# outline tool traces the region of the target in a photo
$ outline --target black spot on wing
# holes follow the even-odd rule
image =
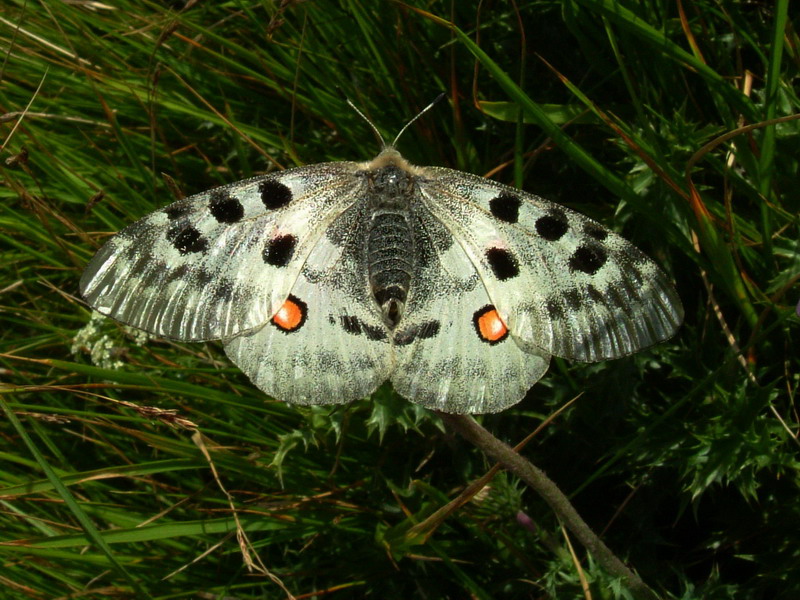
[[[569,262],[569,266],[572,271],[580,271],[589,275],[593,275],[597,273],[607,261],[607,255],[605,250],[597,244],[585,244],[578,247],[570,258]]]
[[[588,295],[591,300],[598,303],[604,303],[605,299],[604,295],[593,285],[587,285],[587,291]]]
[[[295,236],[288,234],[275,237],[267,242],[262,254],[265,263],[277,267],[285,267],[292,258],[298,240]]]
[[[206,252],[208,245],[207,240],[203,237],[199,230],[190,225],[176,224],[178,226],[171,226],[167,232],[167,239],[180,254],[185,255],[191,253]]]
[[[521,205],[521,201],[519,197],[511,193],[505,192],[490,200],[489,204],[491,213],[497,218],[505,222],[513,224],[518,222],[519,214],[519,209]]]
[[[340,323],[343,330],[348,333],[354,335],[360,335],[362,332],[360,321],[357,317],[348,315],[342,315],[340,318]],[[331,318],[331,322],[335,323],[335,319]]]
[[[286,206],[293,198],[290,188],[284,184],[275,180],[269,179],[259,183],[259,193],[262,201],[265,207],[270,210],[275,210]]]
[[[426,339],[434,337],[439,333],[441,327],[441,323],[435,320],[431,320],[423,323],[412,326],[402,331],[396,333],[394,337],[394,341],[397,346],[403,346],[408,345],[419,339]]]
[[[556,241],[565,235],[569,228],[566,216],[562,211],[552,211],[552,212],[539,218],[535,223],[535,228],[540,237],[548,241]]]
[[[237,198],[230,196],[227,192],[219,190],[211,193],[209,204],[209,209],[212,215],[220,223],[235,223],[241,220],[244,215],[244,208],[241,203]]]
[[[349,315],[342,315],[339,320],[340,324],[345,331],[352,335],[364,335],[369,339],[375,341],[385,340],[387,337],[386,331],[379,327],[371,325],[362,321],[357,317]]]
[[[576,312],[580,310],[582,306],[583,302],[582,296],[579,291],[575,289],[571,289],[564,293],[563,297],[568,309]]]
[[[607,237],[609,232],[604,228],[596,224],[592,223],[588,223],[583,226],[584,233],[595,239],[599,241],[604,241]]]
[[[435,320],[431,320],[433,321],[428,321],[418,326],[417,337],[419,339],[428,339],[434,337],[439,334],[440,328],[440,322]]]
[[[163,209],[163,211],[166,215],[170,221],[173,221],[188,215],[191,210],[191,205],[187,202],[179,202],[171,205]]]
[[[549,298],[546,303],[546,310],[551,320],[561,320],[564,316],[564,308],[562,302],[557,298]]]
[[[519,273],[519,265],[517,259],[508,249],[498,248],[489,248],[485,254],[491,268],[498,280],[504,281],[516,277]]]

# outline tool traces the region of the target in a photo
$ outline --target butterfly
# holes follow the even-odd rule
[[[459,414],[497,412],[519,402],[546,371],[552,355],[589,363],[624,356],[670,337],[683,319],[681,301],[665,273],[633,245],[593,220],[538,196],[454,169],[412,166],[392,144],[368,162],[332,162],[303,166],[226,185],[178,201],[139,220],[108,240],[90,261],[80,280],[80,293],[92,308],[118,321],[162,337],[183,341],[221,340],[226,354],[260,389],[273,398],[302,405],[346,403],[367,397],[387,379],[400,395],[427,408]]]

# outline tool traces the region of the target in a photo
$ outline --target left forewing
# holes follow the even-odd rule
[[[98,252],[85,269],[80,282],[81,294],[94,309],[119,321],[164,337],[187,341],[230,338],[263,325],[285,301],[310,252],[329,225],[354,201],[359,181],[354,175],[355,163],[340,162],[311,165],[242,181],[180,200],[139,220],[110,239]]]

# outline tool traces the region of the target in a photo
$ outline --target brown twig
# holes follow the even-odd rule
[[[577,512],[568,499],[553,482],[539,469],[493,435],[470,416],[438,413],[445,423],[492,458],[523,480],[548,503],[561,521],[608,572],[622,579],[634,597],[644,600],[657,600],[658,596],[604,544]]]

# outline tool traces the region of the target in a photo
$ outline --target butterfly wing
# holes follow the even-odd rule
[[[443,168],[428,168],[420,181],[422,199],[428,209],[449,229],[479,273],[490,300],[514,337],[549,354],[589,362],[624,356],[670,337],[683,319],[682,306],[675,290],[665,274],[639,250],[621,237],[582,215],[533,195],[475,176]]]
[[[513,338],[498,317],[483,281],[467,255],[443,224],[424,208],[416,211],[415,238],[416,257],[413,287],[400,324],[393,337],[397,366],[391,377],[395,390],[403,396],[426,407],[450,413],[476,413],[497,412],[520,401],[528,390],[546,371],[549,363],[549,354],[534,348],[524,348]]]
[[[94,256],[81,277],[80,290],[87,303],[100,312],[119,321],[163,337],[187,341],[223,339],[257,328],[266,323],[285,301],[309,254],[330,224],[357,198],[358,180],[352,176],[357,164],[339,162],[306,166],[235,183],[180,200],[139,220],[110,239]]]
[[[179,201],[138,221],[109,240],[90,262],[80,281],[81,292],[91,306],[115,319],[162,336],[187,341],[222,339],[228,356],[263,390],[278,399],[301,404],[342,403],[367,396],[388,377],[402,396],[428,407],[455,413],[494,412],[518,402],[546,370],[551,354],[587,361],[623,356],[671,336],[683,317],[680,301],[665,275],[634,246],[589,219],[530,194],[454,170],[410,167],[391,148],[370,163],[324,163],[242,181]],[[396,203],[389,190],[400,173],[414,182],[409,215],[415,220],[411,286],[400,322],[388,328],[370,287],[366,241],[377,202]]]
[[[380,311],[371,294],[367,280],[363,240],[365,223],[364,205],[361,201],[339,217],[311,251],[283,309],[259,330],[224,341],[226,354],[258,387],[274,398],[297,404],[338,404],[360,399],[370,395],[389,375],[393,367],[389,331],[383,323]]]

